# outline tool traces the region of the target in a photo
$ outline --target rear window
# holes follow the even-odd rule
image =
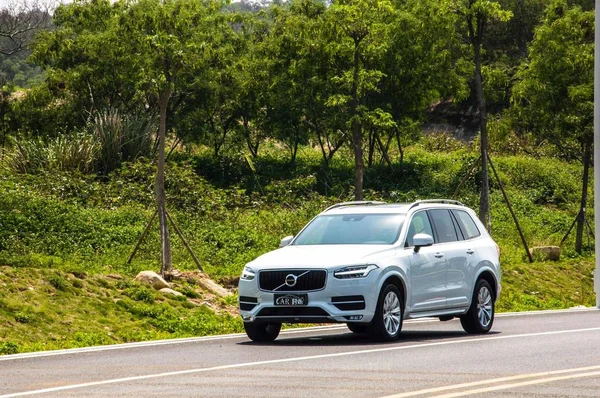
[[[480,236],[481,234],[476,224],[468,213],[464,211],[456,210],[452,210],[454,214],[459,221],[462,225],[463,232],[466,234],[465,239],[472,239]]]
[[[296,245],[324,245],[347,244],[392,244],[396,242],[405,217],[405,214],[345,214],[341,215],[323,215],[316,218],[298,235],[293,244]]]
[[[458,240],[457,232],[456,231],[450,214],[448,210],[443,209],[435,210],[429,210],[434,226],[438,243],[454,242]]]

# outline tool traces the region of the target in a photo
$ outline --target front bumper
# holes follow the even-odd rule
[[[257,278],[251,281],[240,280],[238,292],[240,309],[240,314],[245,322],[294,323],[308,323],[355,322],[366,323],[372,320],[376,308],[377,296],[377,272],[371,272],[366,278],[344,279],[333,278],[333,272],[329,270],[324,288],[317,291],[304,291],[284,292],[292,294],[307,294],[308,302],[301,306],[275,306],[275,295],[282,292],[263,291],[259,289]],[[360,302],[364,300],[364,306]]]

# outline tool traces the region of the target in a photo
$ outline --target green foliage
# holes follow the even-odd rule
[[[55,288],[62,291],[66,290],[68,287],[68,283],[61,275],[57,274],[51,274],[48,278],[48,283]]]
[[[0,344],[0,355],[6,355],[15,354],[19,352],[19,346],[16,344],[12,342],[3,342],[1,343]]]
[[[35,321],[35,316],[30,313],[26,312],[17,312],[14,317],[14,318],[17,322],[24,323],[31,323]]]
[[[582,143],[591,138],[593,122],[594,13],[582,11],[579,7],[569,8],[565,0],[558,0],[550,3],[547,8],[542,23],[536,30],[534,41],[530,44],[528,61],[522,65],[517,75],[518,80],[513,90],[514,108],[510,111],[514,125],[521,131],[533,131],[538,140],[548,140],[557,145],[566,157],[575,158],[580,156]]]
[[[136,301],[141,301],[150,304],[154,302],[154,295],[152,291],[148,288],[143,286],[138,286],[140,287],[135,287],[126,289],[125,292],[126,295]]]
[[[152,135],[155,129],[155,124],[152,119],[145,116],[138,116],[122,115],[116,108],[110,108],[104,111],[98,112],[88,127],[89,130],[98,143],[100,148],[98,160],[100,171],[107,173],[112,171],[119,167],[123,162],[134,160],[139,157],[149,157],[151,153],[152,141]]]
[[[9,162],[12,168],[17,171],[23,173],[34,173],[42,171],[52,172],[59,171],[73,171],[88,172],[93,170],[98,148],[97,144],[93,136],[83,133],[76,133],[68,135],[61,135],[47,142],[41,138],[34,138],[19,140],[13,140],[14,149],[10,155]]]

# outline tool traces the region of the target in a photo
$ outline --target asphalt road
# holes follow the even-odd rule
[[[463,396],[486,397],[600,397],[600,310],[587,310],[499,315],[491,332],[484,336],[470,336],[463,332],[458,321],[441,322],[434,320],[406,321],[400,341],[393,343],[372,343],[368,338],[350,333],[344,325],[285,331],[273,344],[251,344],[244,335],[232,335],[17,355],[0,357],[0,398],[35,395],[45,397],[291,397],[454,397]]]

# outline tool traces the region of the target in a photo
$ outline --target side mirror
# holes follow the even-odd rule
[[[291,236],[287,236],[282,239],[281,239],[279,247],[281,248],[287,246],[293,240],[294,236],[290,235]]]
[[[419,253],[420,248],[423,247],[432,246],[434,242],[432,236],[427,234],[420,233],[415,235],[414,234],[413,241],[414,251]]]

